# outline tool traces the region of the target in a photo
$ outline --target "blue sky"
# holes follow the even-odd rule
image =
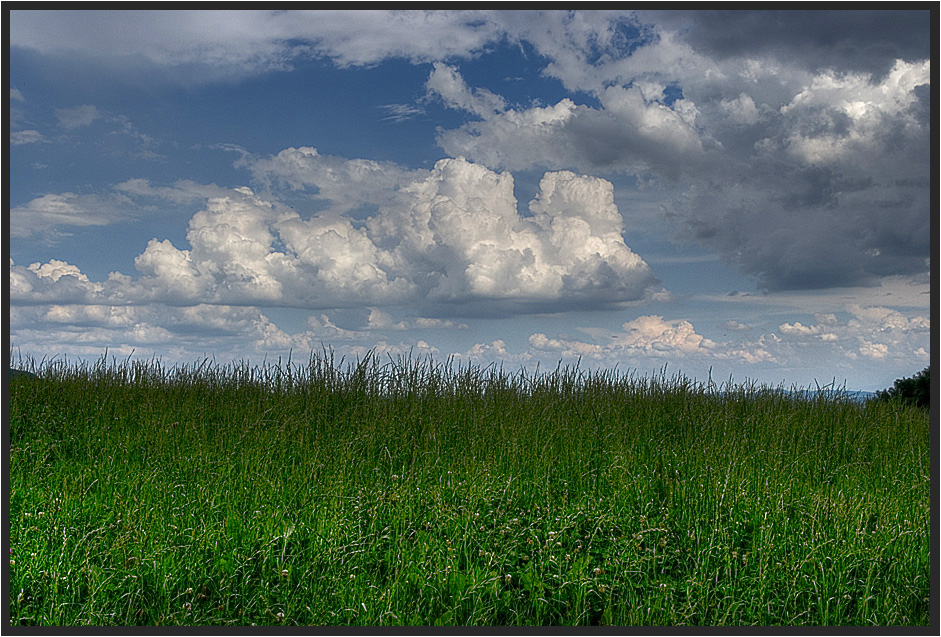
[[[409,354],[516,369],[569,363],[647,373],[666,367],[695,378],[806,386],[834,381],[851,389],[875,390],[920,370],[930,362],[930,13],[913,11],[475,12],[12,11],[10,23],[9,331],[11,351],[36,357],[156,356],[166,362],[301,359],[326,346],[345,356]]]

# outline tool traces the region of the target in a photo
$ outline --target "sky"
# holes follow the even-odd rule
[[[182,364],[305,360],[326,348],[350,361],[372,352],[385,360],[402,356],[534,372],[569,365],[644,375],[666,371],[702,381],[876,390],[928,367],[931,355],[931,166],[930,11],[97,11],[9,11],[9,333],[11,358],[97,360],[104,354]]]

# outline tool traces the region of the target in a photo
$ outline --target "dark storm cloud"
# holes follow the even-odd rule
[[[686,42],[701,52],[718,59],[747,56],[770,56],[780,60],[795,62],[813,71],[823,68],[845,71],[867,72],[879,77],[889,71],[896,59],[911,61],[924,59],[930,56],[930,11],[908,10],[832,10],[810,11],[780,10],[774,11],[702,10],[698,11],[668,11],[648,12],[648,17],[670,28],[683,31]]]
[[[655,21],[724,70],[721,78],[700,82],[692,73],[683,84],[684,94],[698,109],[696,124],[718,143],[705,151],[709,161],[699,162],[688,172],[694,185],[668,207],[669,215],[681,221],[681,235],[713,249],[769,290],[807,289],[876,284],[880,277],[893,275],[922,276],[927,275],[931,233],[930,11],[673,11],[643,14],[641,19]],[[742,65],[745,59],[757,61],[757,65]]]
[[[719,179],[704,180],[669,207],[669,215],[681,221],[683,235],[722,253],[725,259],[746,273],[758,277],[760,287],[770,290],[813,289],[875,284],[879,276],[920,274],[926,272],[930,253],[931,207],[926,165],[919,170],[911,163],[907,167],[921,179],[881,179],[846,175],[833,169],[786,164],[778,160],[765,162],[759,161],[736,184]]]

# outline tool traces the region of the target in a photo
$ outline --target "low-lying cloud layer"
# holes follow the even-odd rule
[[[63,345],[71,355],[101,356],[105,349],[117,356],[158,352],[172,360],[189,362],[210,355],[226,354],[218,361],[283,357],[293,352],[298,360],[329,345],[339,356],[358,357],[369,351],[382,355],[431,355],[440,361],[450,357],[479,364],[536,365],[551,368],[561,360],[570,365],[580,359],[583,368],[611,367],[648,371],[668,365],[682,370],[733,369],[744,364],[750,369],[785,368],[802,372],[802,382],[829,382],[818,362],[821,355],[826,356],[833,376],[845,374],[862,363],[875,362],[883,369],[904,371],[931,362],[927,347],[931,321],[916,313],[910,316],[887,307],[850,305],[817,314],[808,322],[784,322],[776,329],[728,341],[705,338],[691,321],[646,314],[625,322],[618,330],[585,329],[586,337],[534,332],[520,345],[509,345],[502,339],[478,342],[463,350],[436,347],[433,330],[457,330],[467,325],[438,319],[394,320],[391,315],[374,307],[362,316],[359,326],[340,327],[328,313],[311,313],[302,329],[285,330],[258,307],[207,305],[174,307],[158,304],[128,306],[52,304],[10,307],[11,329],[17,333],[16,346],[35,353],[60,353]],[[65,278],[68,268],[58,263],[58,272],[45,274]]]

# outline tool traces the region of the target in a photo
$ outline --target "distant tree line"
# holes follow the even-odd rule
[[[930,408],[930,366],[914,376],[909,378],[904,378],[896,380],[893,387],[888,389],[877,392],[877,399],[883,401],[898,399],[926,409]]]

